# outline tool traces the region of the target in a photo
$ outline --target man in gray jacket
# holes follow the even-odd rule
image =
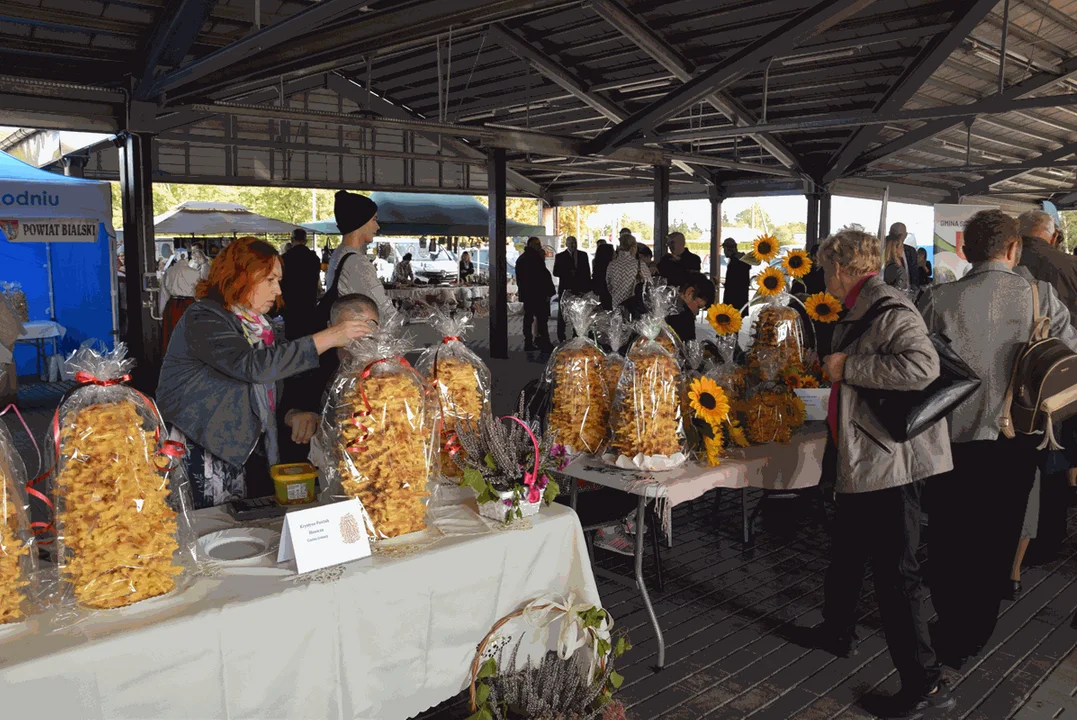
[[[1022,242],[1017,223],[999,210],[978,212],[964,227],[964,253],[973,266],[963,279],[931,288],[921,299],[920,308],[929,329],[946,337],[957,353],[982,380],[977,392],[953,411],[949,418],[954,470],[932,481],[930,488],[931,531],[929,541],[932,599],[939,618],[932,637],[941,661],[958,669],[972,656],[980,652],[994,630],[1004,585],[1008,578],[1036,468],[1038,438],[1019,436],[1011,441],[1000,434],[1000,419],[1017,356],[1030,337],[1033,317],[1031,281],[1013,270],[1021,262]],[[1077,351],[1077,333],[1071,324],[1071,315],[1050,283],[1038,281],[1040,313],[1050,319],[1050,333]]]

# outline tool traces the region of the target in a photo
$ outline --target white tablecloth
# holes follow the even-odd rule
[[[432,297],[440,301],[453,300],[462,304],[469,301],[489,297],[489,286],[484,285],[470,286],[420,286],[411,287],[389,288],[385,290],[390,299],[420,301]]]
[[[346,565],[342,578],[330,583],[290,583],[293,573],[277,568],[240,569],[219,578],[201,577],[178,595],[107,613],[82,624],[82,631],[0,630],[0,705],[3,717],[70,718],[74,720],[225,719],[273,720],[277,718],[390,720],[408,718],[466,689],[476,646],[497,620],[531,599],[545,594],[574,592],[587,602],[600,601],[577,517],[569,509],[555,504],[534,517],[532,529],[446,539],[422,553],[402,559],[369,558]],[[214,510],[216,525],[202,525],[203,531],[221,529],[225,515]]]
[[[24,333],[17,338],[18,341],[29,341],[41,339],[60,338],[66,336],[66,328],[58,323],[53,321],[36,321],[24,323]]]
[[[789,444],[774,443],[750,447],[736,452],[735,456],[723,458],[718,468],[701,467],[691,461],[669,472],[648,472],[625,470],[610,466],[597,457],[581,456],[563,472],[567,475],[628,492],[666,499],[671,507],[697,498],[714,488],[738,489],[752,487],[770,490],[792,490],[817,486],[820,480],[826,431],[811,423],[794,435]]]

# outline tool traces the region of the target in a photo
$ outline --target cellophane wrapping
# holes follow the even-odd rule
[[[318,443],[329,456],[326,472],[327,486],[322,499],[332,502],[356,498],[363,504],[367,534],[374,540],[391,538],[425,529],[427,482],[435,466],[437,454],[435,399],[431,388],[403,357],[410,341],[397,335],[400,323],[392,323],[351,345],[349,356],[332,382],[319,430]]]
[[[604,374],[610,405],[612,406],[626,358],[624,354],[626,346],[633,332],[632,323],[627,319],[622,311],[618,309],[608,313],[603,324],[605,341],[610,350],[607,354],[606,364]]]
[[[463,422],[476,423],[482,414],[490,414],[491,374],[485,363],[463,343],[462,338],[471,326],[471,315],[465,313],[454,318],[444,312],[435,311],[428,322],[443,335],[442,341],[423,352],[415,367],[433,388],[438,436],[439,467],[442,475],[448,478],[460,478],[462,471],[452,458],[453,453],[462,452],[455,438],[457,424]]]
[[[656,341],[663,323],[662,316],[648,315],[639,321],[638,328],[644,342],[635,342],[626,359],[611,412],[611,436],[610,451],[604,456],[607,461],[622,467],[649,470],[667,470],[678,466],[685,461],[685,436],[683,427],[682,376],[678,358]]]
[[[785,294],[772,298],[768,298],[751,310],[748,320],[742,327],[740,337],[742,348],[746,351],[748,366],[758,367],[764,381],[774,381],[782,369],[793,363],[800,364],[803,360],[805,344],[803,326],[800,315],[795,308],[789,306],[791,296]]]
[[[675,357],[679,357],[682,353],[682,343],[678,336],[665,322],[665,318],[673,314],[678,302],[678,289],[663,285],[647,286],[644,296],[644,303],[647,309],[647,315],[654,319],[658,326],[658,333],[653,340],[663,347],[668,353]],[[633,348],[646,344],[649,340],[642,335],[633,342]]]
[[[546,367],[544,379],[552,391],[546,426],[572,455],[580,452],[597,453],[607,439],[610,396],[605,380],[606,355],[591,336],[601,302],[593,295],[573,296],[567,294],[562,300],[563,312],[567,321],[575,330],[577,337],[559,346],[552,355]]]
[[[762,389],[750,395],[746,400],[734,402],[733,407],[740,418],[748,439],[752,444],[764,444],[772,442],[789,443],[793,432],[805,422],[806,412],[803,401],[793,393],[779,390]]]
[[[26,498],[22,491],[27,481],[27,475],[20,456],[5,425],[0,421],[0,625],[19,622],[38,611],[37,565],[36,548],[29,523],[29,509]]]
[[[56,522],[57,557],[59,568],[61,617],[75,620],[88,611],[120,608],[173,592],[196,563],[197,540],[189,522],[190,490],[174,443],[167,442],[167,432],[156,406],[149,398],[124,384],[134,363],[126,357],[126,347],[119,343],[113,352],[81,348],[67,360],[67,368],[82,384],[67,394],[57,410],[58,447],[52,475]]]

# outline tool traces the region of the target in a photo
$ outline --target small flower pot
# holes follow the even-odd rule
[[[514,509],[511,504],[514,496],[512,489],[499,492],[499,500],[483,503],[478,506],[481,516],[500,522],[505,522],[510,519],[507,515],[511,512],[515,515]],[[532,503],[521,497],[519,508],[524,518],[535,515],[539,512],[541,505],[541,498],[538,502]]]

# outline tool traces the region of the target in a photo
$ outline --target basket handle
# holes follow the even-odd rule
[[[490,640],[497,632],[502,627],[510,621],[523,615],[526,609],[530,605],[529,603],[497,621],[477,647],[477,651],[472,663],[470,673],[470,686],[469,690],[470,702],[470,711],[473,713],[477,711],[476,700],[476,688],[477,676],[482,662],[482,656]],[[548,604],[535,607],[536,610],[543,610],[552,606]]]

